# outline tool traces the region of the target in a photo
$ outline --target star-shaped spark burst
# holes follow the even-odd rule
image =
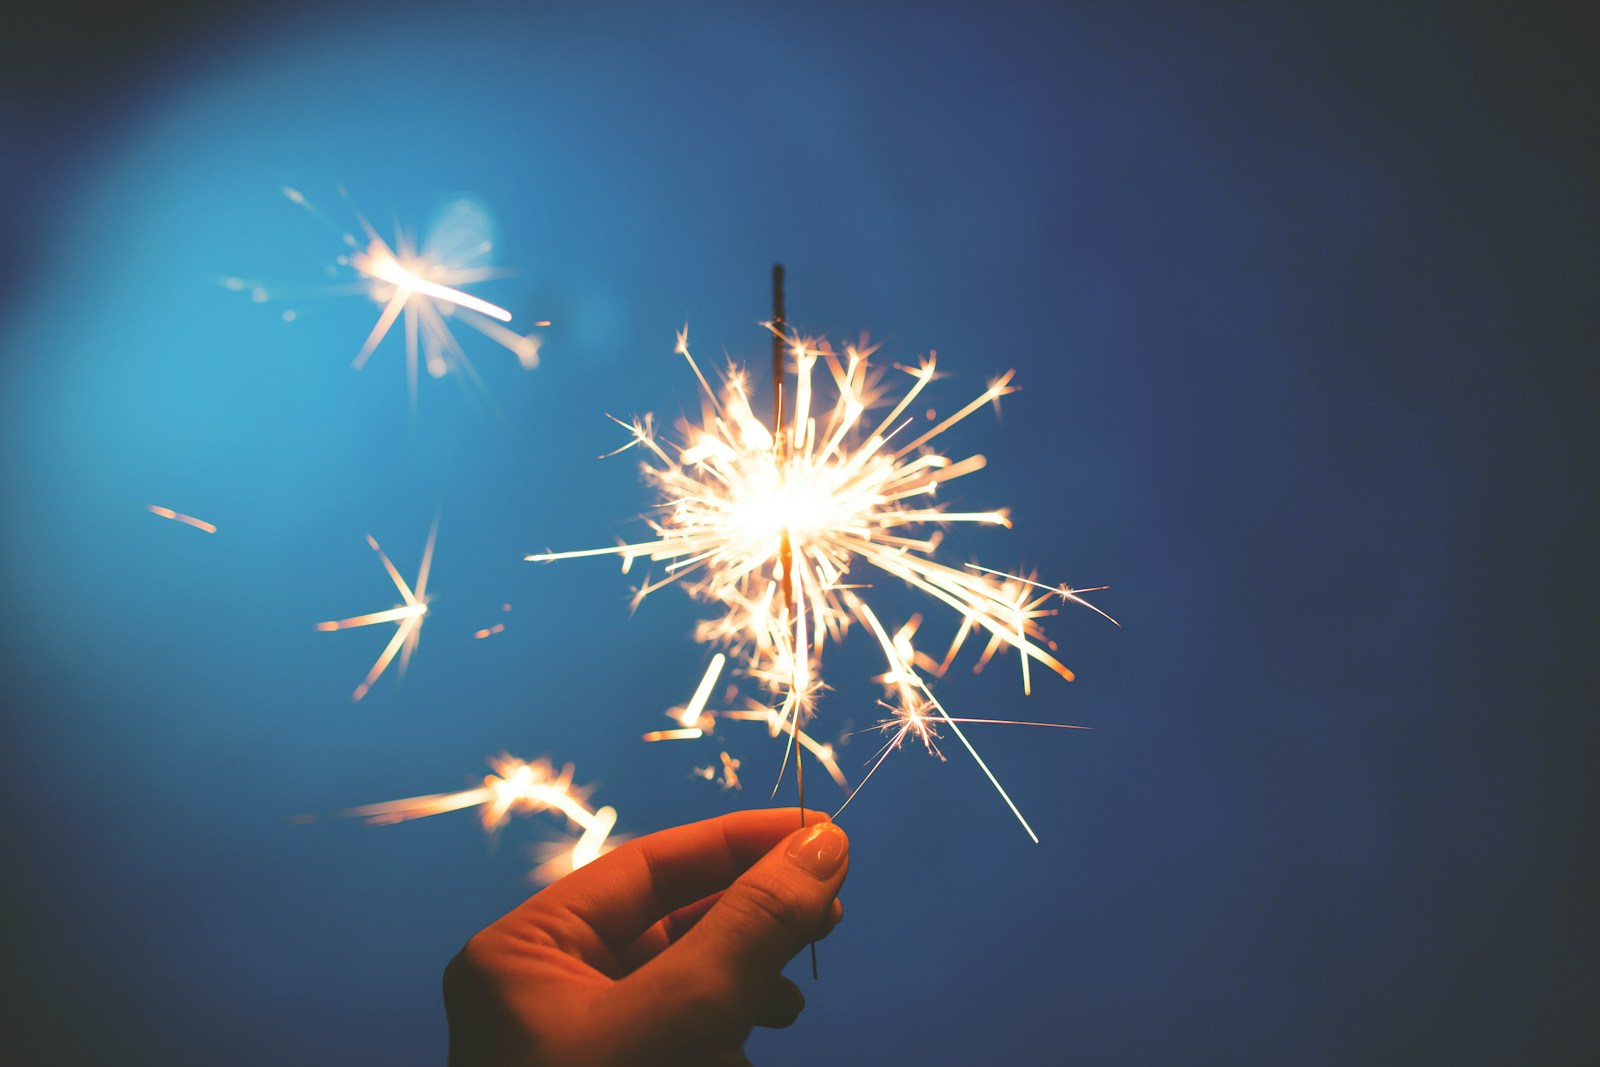
[[[396,622],[397,630],[363,681],[353,692],[352,701],[360,701],[392,661],[398,652],[400,656],[400,672],[403,676],[419,640],[421,627],[428,609],[426,591],[438,524],[437,517],[430,530],[418,573],[414,592],[407,584],[374,538],[369,533],[366,540],[380,558],[385,569],[401,595],[403,603],[387,610],[340,620],[316,623],[317,631],[330,631],[389,622]]]
[[[567,764],[558,774],[549,759],[522,761],[504,754],[489,761],[495,773],[485,776],[481,786],[458,792],[420,796],[347,809],[342,815],[364,819],[371,824],[389,824],[474,807],[481,807],[480,819],[486,831],[497,832],[513,814],[526,815],[548,810],[561,813],[579,834],[570,846],[560,844],[544,850],[544,862],[530,875],[538,882],[551,882],[609,852],[608,838],[617,820],[617,811],[609,806],[591,808],[587,802],[589,790],[573,787],[574,766]]]
[[[463,322],[513,353],[526,370],[538,366],[540,336],[520,334],[504,325],[512,320],[512,312],[464,291],[462,287],[501,276],[504,272],[488,264],[493,250],[492,224],[485,209],[475,200],[461,197],[447,205],[419,248],[409,234],[397,227],[393,244],[386,242],[359,212],[354,212],[362,236],[338,228],[297,189],[284,187],[284,196],[339,232],[347,251],[336,259],[337,267],[351,269],[357,278],[338,290],[366,295],[383,308],[352,364],[360,370],[402,316],[406,343],[408,395],[413,408],[416,402],[419,351],[428,374],[435,378],[458,372],[480,387],[482,382],[450,328],[451,321]],[[286,294],[236,278],[226,278],[223,284],[237,291],[248,291],[257,303]]]
[[[1009,371],[954,414],[917,435],[910,407],[936,375],[932,353],[915,367],[896,366],[911,382],[896,401],[864,342],[837,352],[825,341],[784,336],[797,384],[776,434],[755,417],[744,372],[731,366],[720,391],[713,389],[690,354],[686,329],[676,344],[703,389],[701,421],[681,423],[677,442],[659,442],[648,419],[632,421],[630,446],[644,451],[643,476],[660,494],[650,523],[654,539],[605,548],[529,555],[534,562],[597,555],[620,555],[625,573],[641,557],[664,565],[665,576],[640,588],[638,598],[676,581],[721,612],[697,626],[697,639],[727,648],[740,660],[742,671],[778,698],[774,729],[796,743],[821,691],[820,666],[824,649],[858,623],[873,634],[886,661],[883,682],[898,714],[934,713],[964,745],[1035,842],[1037,837],[951,716],[937,703],[917,667],[942,674],[969,633],[980,632],[989,639],[982,663],[1007,646],[1021,654],[1024,692],[1031,692],[1030,663],[1037,662],[1070,681],[1073,673],[1057,660],[1038,620],[1053,612],[1042,605],[1065,587],[1038,595],[1037,582],[981,568],[949,566],[935,557],[947,523],[1010,526],[1006,510],[959,512],[945,509],[933,500],[942,486],[984,467],[981,454],[954,461],[932,448],[932,442],[972,413],[1014,391]],[[916,653],[905,630],[897,642],[866,598],[872,576],[895,578],[955,611],[961,623],[942,663]],[[834,402],[823,411],[814,377],[824,367]],[[887,415],[868,421],[867,412],[886,407]]]

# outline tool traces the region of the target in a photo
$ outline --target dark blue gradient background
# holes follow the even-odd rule
[[[1032,846],[967,759],[894,758],[843,818],[854,842],[846,924],[820,949],[822,976],[796,1029],[752,1038],[757,1063],[1516,1063],[1581,1061],[1595,1054],[1595,638],[1596,34],[1577,6],[1512,17],[1457,7],[990,5],[977,9],[574,4],[439,12],[377,5],[185,22],[69,79],[40,56],[7,81],[0,459],[5,474],[0,802],[6,824],[4,1041],[25,1063],[439,1063],[445,1052],[439,972],[466,937],[523,897],[527,847],[555,824],[519,820],[490,848],[467,813],[384,829],[290,817],[463,785],[499,750],[571,761],[634,834],[764,800],[776,749],[745,740],[747,791],[728,797],[685,773],[715,751],[638,742],[698,680],[697,606],[668,591],[628,615],[629,580],[607,561],[527,565],[524,552],[609,543],[649,501],[631,458],[597,461],[620,437],[603,413],[673,415],[696,400],[672,337],[686,320],[702,357],[762,357],[770,262],[787,264],[792,319],[838,339],[869,329],[892,359],[939,349],[945,411],[1012,366],[1024,391],[957,435],[992,461],[953,495],[972,507],[1013,506],[1016,529],[955,534],[951,553],[1089,586],[1125,628],[1076,611],[1053,625],[1078,682],[1043,677],[1024,700],[1013,657],[937,690],[966,713],[1087,723],[1094,733],[972,731],[1044,841]],[[334,237],[277,195],[287,182],[334,209],[339,185],[385,230],[470,191],[493,208],[514,277],[482,288],[526,321],[555,319],[537,372],[469,335],[494,405],[427,379],[411,423],[395,337],[357,374],[348,365],[376,311],[365,300],[306,302],[293,324],[216,284],[224,274],[316,283]],[[315,634],[313,621],[388,606],[393,595],[361,537],[370,530],[411,573],[433,514],[442,513],[431,615],[409,675],[348,702],[384,633]],[[824,719],[839,730],[874,718],[870,652],[856,635],[831,663]],[[214,538],[147,515],[150,501],[212,519]],[[885,613],[898,621],[924,605],[885,588]]]

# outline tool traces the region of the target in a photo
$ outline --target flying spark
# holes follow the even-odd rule
[[[413,408],[416,402],[419,351],[428,374],[435,378],[458,372],[479,386],[480,379],[450,327],[451,321],[464,323],[513,353],[526,370],[538,366],[541,337],[520,334],[504,325],[512,320],[510,311],[465,291],[465,286],[503,276],[503,271],[488,265],[493,249],[492,224],[485,209],[473,199],[459,198],[448,205],[419,248],[409,234],[397,228],[392,246],[357,212],[360,233],[340,232],[346,250],[336,260],[337,267],[354,271],[355,280],[336,291],[363,293],[383,309],[352,363],[359,370],[398,322],[403,322],[406,348],[408,395]],[[258,304],[281,294],[240,278],[225,278],[224,285],[236,291],[247,291]],[[284,187],[285,197],[339,231],[298,189]],[[294,312],[285,312],[285,321],[292,321]]]
[[[217,527],[213,524],[197,518],[177,512],[167,508],[154,505],[147,505],[147,510],[156,515],[188,525],[207,533],[217,533]]]
[[[724,653],[716,653],[689,703],[681,709],[670,709],[667,714],[681,725],[677,728],[647,732],[641,737],[645,741],[690,740],[714,736],[718,719],[759,722],[765,724],[771,737],[779,737],[788,727],[777,709],[752,700],[747,708],[724,710],[707,710],[706,704],[726,661]],[[839,766],[833,744],[818,742],[803,729],[798,729],[794,739],[821,763],[841,789],[848,789],[848,783]],[[708,781],[716,779],[715,768],[700,768],[697,773]],[[733,775],[734,788],[738,788],[737,775]],[[708,769],[713,770],[711,774],[702,773]]]
[[[527,815],[545,811],[560,812],[578,835],[570,848],[560,846],[532,876],[539,881],[552,881],[596,859],[610,849],[607,842],[617,820],[617,811],[609,805],[593,809],[587,804],[588,791],[572,786],[574,767],[569,763],[557,774],[548,758],[524,762],[504,754],[488,761],[495,772],[485,776],[480,786],[458,792],[420,796],[348,809],[340,814],[363,819],[370,824],[390,824],[473,807],[482,808],[479,817],[486,831],[496,832],[514,815]]]
[[[420,639],[420,630],[428,609],[426,591],[438,523],[437,517],[430,530],[414,589],[407,584],[374,538],[368,533],[367,542],[379,556],[385,569],[400,593],[403,603],[390,609],[345,619],[316,623],[317,631],[330,631],[389,622],[396,622],[397,630],[363,681],[353,692],[352,701],[360,701],[399,652],[400,658],[400,672],[402,676]]]
[[[933,697],[919,669],[941,676],[970,633],[988,638],[978,669],[1004,647],[1018,650],[1025,694],[1032,691],[1030,664],[1038,663],[1069,681],[1073,673],[1056,658],[1039,620],[1055,612],[1044,604],[1067,587],[1038,589],[1032,578],[945,564],[936,558],[944,526],[955,523],[1010,527],[1006,510],[956,512],[934,501],[940,487],[986,466],[982,454],[952,461],[931,443],[971,414],[1015,391],[1008,371],[953,414],[917,434],[912,405],[936,375],[933,353],[914,367],[896,366],[910,381],[897,400],[870,358],[874,349],[863,343],[836,352],[825,340],[784,337],[797,382],[792,401],[785,396],[783,424],[775,435],[753,412],[746,372],[730,366],[720,390],[713,389],[690,352],[685,329],[676,346],[701,384],[701,421],[681,421],[677,441],[659,441],[648,418],[626,424],[632,437],[620,450],[640,448],[643,477],[657,491],[660,503],[649,522],[654,538],[607,548],[528,555],[530,562],[615,554],[626,572],[640,558],[663,565],[664,576],[641,586],[635,600],[674,582],[721,612],[697,625],[696,639],[728,649],[744,673],[777,699],[774,731],[800,743],[799,726],[810,719],[822,687],[820,665],[827,644],[841,640],[854,623],[874,634],[886,665],[881,682],[896,708],[932,711],[956,735],[1035,842],[1036,835],[960,729]],[[865,596],[873,574],[897,579],[954,611],[961,622],[942,661],[918,653],[910,643],[914,625],[892,638]],[[820,404],[819,368],[834,396],[830,407]],[[794,592],[791,612],[784,591],[786,577]],[[684,721],[679,737],[704,726]],[[866,413],[886,407],[888,414],[868,420]]]

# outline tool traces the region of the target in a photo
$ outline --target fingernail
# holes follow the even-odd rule
[[[791,861],[820,881],[827,881],[838,871],[846,856],[848,844],[847,837],[837,826],[830,822],[822,822],[811,827],[788,847],[787,854]]]

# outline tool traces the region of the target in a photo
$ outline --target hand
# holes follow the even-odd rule
[[[445,970],[444,985],[452,1067],[495,1065],[749,1064],[740,1049],[753,1026],[788,1027],[804,1006],[803,994],[779,972],[808,943],[827,935],[843,914],[837,895],[849,867],[846,835],[819,813],[808,813],[803,831],[797,808],[740,812],[656,833],[625,844],[546,888],[473,937]]]

